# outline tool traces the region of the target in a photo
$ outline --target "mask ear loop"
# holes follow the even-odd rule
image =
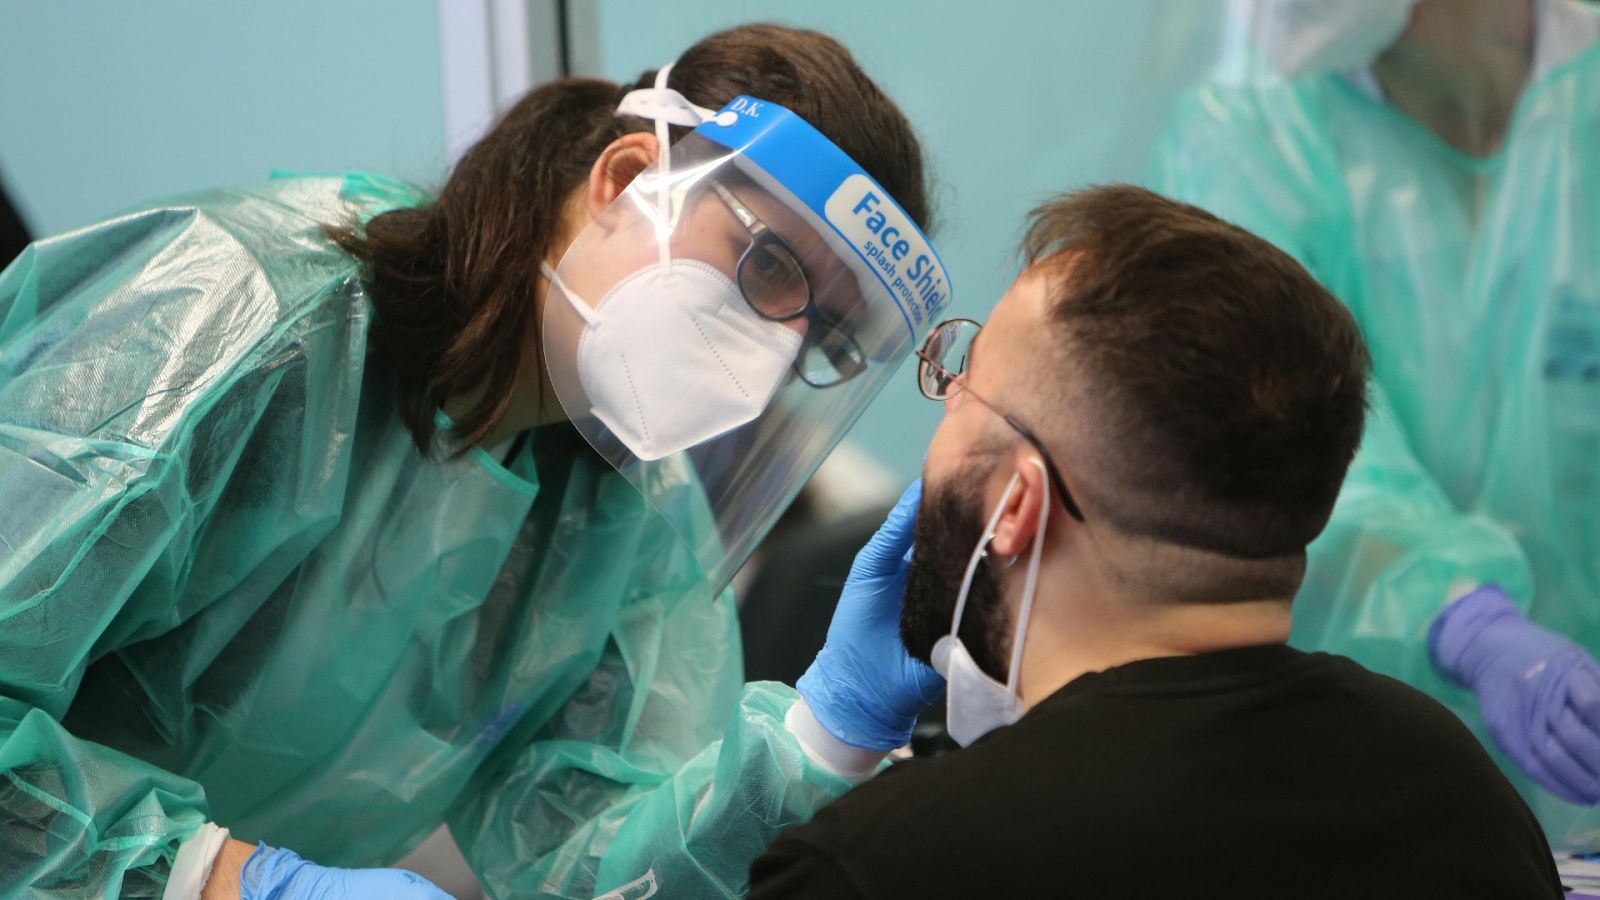
[[[560,278],[556,271],[545,262],[541,260],[540,267],[541,271],[549,280],[554,288],[560,291],[569,304],[585,322],[590,327],[598,325],[603,317],[599,311],[589,306],[575,292],[570,290]]]
[[[1012,657],[1008,673],[1007,690],[1014,699],[1018,696],[1017,688],[1027,632],[1031,617],[1051,502],[1047,492],[1041,499],[1038,530],[1033,537],[1029,566],[1025,581],[1023,598],[1018,615],[1018,621],[1013,637]],[[1039,470],[1042,478],[1048,483],[1048,474],[1042,462],[1037,458],[1029,459]]]
[[[951,638],[958,638],[958,633],[971,585],[979,562],[988,556],[987,548],[994,536],[996,528],[1019,478],[1014,473],[1000,501],[994,510],[970,559],[958,595],[958,600],[952,619],[950,634]]]

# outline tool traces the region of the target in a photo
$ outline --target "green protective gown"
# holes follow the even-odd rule
[[[564,425],[539,430],[503,464],[477,448],[453,459],[448,436],[425,459],[400,424],[382,366],[368,363],[369,303],[355,262],[331,244],[320,227],[422,199],[399,184],[372,177],[282,179],[260,187],[197,194],[33,245],[0,279],[0,896],[159,896],[179,843],[208,820],[331,866],[375,866],[395,860],[444,820],[494,896],[590,896],[632,883],[631,894],[688,897],[736,895],[769,839],[848,787],[810,761],[782,723],[794,693],[774,684],[745,685],[732,598],[716,598],[685,548],[632,488]]]
[[[1425,647],[1428,627],[1462,583],[1497,581],[1541,623],[1600,652],[1600,48],[1592,45],[1539,75],[1520,99],[1503,149],[1487,160],[1465,156],[1344,77],[1333,74],[1291,82],[1209,83],[1183,98],[1156,152],[1150,186],[1254,230],[1294,255],[1354,311],[1374,356],[1373,406],[1366,437],[1326,531],[1312,547],[1307,581],[1296,602],[1293,642],[1303,647],[1333,650],[1417,686],[1453,708],[1491,748],[1474,697],[1436,672]],[[1533,806],[1556,844],[1600,848],[1600,809],[1575,807],[1538,788],[1498,752],[1498,761]]]

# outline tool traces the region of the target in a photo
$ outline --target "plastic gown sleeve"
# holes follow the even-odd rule
[[[64,339],[90,312],[109,316],[101,302],[109,290],[122,314],[150,315],[175,288],[160,274],[178,267],[189,217],[167,211],[129,216],[32,246],[0,276],[0,894],[21,885],[28,896],[160,897],[179,844],[208,820],[205,796],[198,784],[98,744],[77,739],[61,725],[89,664],[122,646],[170,629],[196,611],[181,608],[181,590],[193,544],[276,381],[274,377],[242,379],[214,396],[210,412],[143,431],[149,441],[132,438],[158,391],[149,376],[181,366],[159,346],[85,347]]]
[[[1530,566],[1519,544],[1503,526],[1485,516],[1460,512],[1416,457],[1381,384],[1373,382],[1365,433],[1327,528],[1310,548],[1308,573],[1295,604],[1294,644],[1346,654],[1372,669],[1400,679],[1447,703],[1468,721],[1478,721],[1475,698],[1434,669],[1427,648],[1428,627],[1461,585],[1496,581],[1526,610],[1532,591]],[[1287,89],[1252,92],[1252,103],[1230,103],[1226,94],[1205,86],[1180,101],[1174,122],[1157,145],[1149,183],[1154,190],[1200,207],[1263,236],[1294,256],[1335,294],[1347,298],[1357,266],[1341,171],[1299,103]]]
[[[1502,526],[1483,515],[1459,513],[1410,450],[1380,385],[1373,383],[1366,433],[1326,529],[1310,549],[1307,577],[1296,600],[1293,642],[1300,647],[1344,653],[1371,669],[1396,677],[1444,702],[1468,721],[1478,721],[1476,698],[1440,673],[1429,658],[1427,634],[1438,613],[1468,585],[1497,582],[1526,610],[1532,590],[1530,569],[1518,543]]]
[[[784,725],[785,713],[798,697],[791,687],[769,682],[740,684],[742,664],[734,601],[729,593],[713,604],[702,598],[659,598],[626,606],[599,665],[558,716],[458,807],[450,821],[452,831],[489,891],[496,897],[742,897],[751,865],[782,829],[802,823],[853,783],[813,763]]]

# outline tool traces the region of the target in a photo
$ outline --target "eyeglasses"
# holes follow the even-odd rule
[[[1030,429],[973,391],[966,382],[965,375],[971,348],[983,326],[971,319],[957,318],[940,323],[930,334],[917,354],[919,359],[918,378],[921,392],[930,400],[943,401],[963,391],[1001,418],[1041,455],[1050,478],[1068,513],[1082,523],[1084,517],[1042,442]]]
[[[856,377],[866,370],[867,364],[858,344],[821,313],[815,302],[811,286],[797,257],[788,243],[722,184],[710,180],[711,189],[749,236],[749,243],[741,255],[735,270],[735,282],[751,309],[764,318],[774,321],[786,321],[805,316],[807,328],[795,365],[796,374],[809,385],[819,388],[832,387]]]

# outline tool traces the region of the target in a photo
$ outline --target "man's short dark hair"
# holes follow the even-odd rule
[[[1291,257],[1268,242],[1207,212],[1131,186],[1107,186],[1063,195],[1034,210],[1022,249],[1027,263],[1047,273],[1049,316],[1079,389],[1074,402],[1089,404],[1068,453],[1089,521],[1099,518],[1123,533],[1235,560],[1297,559],[1297,583],[1307,545],[1324,527],[1362,434],[1370,360],[1356,324],[1344,306]]]

